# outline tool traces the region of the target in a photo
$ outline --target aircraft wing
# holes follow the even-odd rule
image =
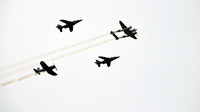
[[[71,33],[73,30],[73,26],[70,26],[69,29]]]
[[[62,22],[66,24],[72,23],[70,22],[72,21],[62,20],[64,19],[60,20]]]
[[[111,64],[110,60],[108,63],[107,61],[107,65],[109,68]]]
[[[43,61],[41,61],[40,64],[45,71],[47,68],[49,68],[47,64]]]
[[[54,76],[57,75],[52,69],[52,68],[47,65],[44,61],[41,61],[40,63],[42,67],[45,71],[48,71],[46,72]]]
[[[120,25],[121,25],[122,29],[126,29],[127,28],[122,21],[119,21]]]
[[[133,36],[129,36],[135,39],[137,39],[135,35],[131,35]]]
[[[54,76],[56,76],[58,74],[56,73],[51,69],[47,69],[46,71],[50,74]]]
[[[135,35],[136,33],[129,32],[125,32],[127,35],[135,39],[137,39]]]
[[[101,56],[98,57],[104,60],[110,59],[109,58]]]

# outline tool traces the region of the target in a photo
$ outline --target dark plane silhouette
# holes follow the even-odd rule
[[[35,72],[36,73],[39,75],[40,75],[40,72],[44,72],[45,71],[51,75],[56,76],[57,74],[53,71],[54,67],[57,71],[57,69],[55,65],[51,66],[49,66],[43,61],[41,61],[40,64],[42,67],[42,69],[41,69],[38,67],[37,69],[33,69]]]
[[[81,21],[82,21],[82,19],[80,20],[75,20],[73,21],[63,20],[64,19],[60,20],[62,22],[66,24],[64,25],[63,26],[58,24],[56,27],[57,28],[61,31],[59,32],[62,32],[62,29],[65,28],[69,28],[70,32],[74,31],[73,30],[73,26]]]
[[[96,62],[95,62],[98,66],[99,68],[101,64],[107,64],[108,67],[110,67],[112,61],[120,57],[121,56],[111,57],[106,57],[100,56],[98,57],[104,60],[102,61],[96,60]]]
[[[119,21],[120,24],[122,28],[122,30],[118,30],[115,32],[112,31],[110,32],[115,38],[117,40],[120,38],[131,37],[135,39],[137,39],[135,35],[137,34],[136,30],[137,32],[137,29],[132,29],[131,25],[130,27],[128,27],[125,25],[124,24],[122,21]],[[114,33],[118,32],[122,32],[122,31],[127,35],[121,36],[123,37],[119,37]]]

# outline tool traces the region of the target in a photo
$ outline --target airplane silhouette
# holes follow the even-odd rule
[[[137,39],[135,35],[137,34],[137,29],[132,29],[132,26],[128,27],[121,21],[119,21],[120,25],[122,28],[121,30],[118,30],[114,32],[112,31],[110,32],[115,38],[117,41],[119,38],[132,37],[133,39]],[[119,37],[114,33],[118,32],[122,32],[122,31],[127,35],[121,36],[123,37]]]
[[[102,61],[96,60],[96,62],[95,62],[98,66],[99,68],[101,64],[107,64],[108,67],[110,67],[112,61],[120,57],[121,56],[111,57],[106,57],[100,56],[98,57],[104,60]]]
[[[64,25],[63,26],[58,24],[56,27],[57,28],[61,31],[59,32],[62,32],[62,29],[65,28],[69,28],[70,32],[74,31],[73,30],[73,26],[81,21],[82,21],[82,19],[80,20],[75,20],[73,21],[63,20],[64,19],[60,20],[62,22],[66,24]]]
[[[54,67],[57,71],[57,69],[55,65],[49,66],[43,61],[41,61],[40,64],[42,67],[42,69],[41,69],[38,67],[37,69],[33,69],[35,72],[36,73],[39,75],[40,75],[40,72],[44,72],[45,71],[49,74],[54,76],[58,75],[53,71]]]

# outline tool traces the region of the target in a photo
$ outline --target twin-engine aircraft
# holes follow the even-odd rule
[[[81,21],[82,21],[82,19],[80,20],[75,20],[73,21],[63,20],[64,19],[60,20],[62,22],[66,24],[64,25],[63,26],[58,24],[56,27],[57,28],[61,31],[59,32],[62,32],[62,29],[65,28],[69,28],[70,32],[74,31],[73,30],[73,26]]]
[[[37,69],[33,69],[35,72],[36,73],[39,75],[40,75],[40,72],[44,72],[45,71],[51,75],[56,76],[57,74],[52,70],[54,69],[58,70],[57,69],[55,65],[49,66],[43,61],[41,61],[40,64],[42,67],[42,69],[41,69],[38,67]]]
[[[137,29],[132,29],[132,26],[128,27],[121,21],[119,21],[120,25],[122,28],[122,30],[118,30],[114,32],[112,31],[110,32],[115,38],[117,41],[119,38],[132,37],[133,39],[137,39],[135,35],[137,34]],[[126,35],[122,36],[123,37],[119,37],[114,33],[121,32],[123,31]]]
[[[110,67],[112,61],[120,57],[121,56],[111,57],[106,57],[100,56],[98,57],[104,60],[102,61],[96,60],[96,62],[95,62],[98,66],[99,68],[101,64],[107,64],[108,67]]]

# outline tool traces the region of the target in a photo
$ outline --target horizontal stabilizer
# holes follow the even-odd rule
[[[39,75],[40,75],[40,72],[38,70],[34,69],[33,69],[35,72],[36,73]]]
[[[58,28],[60,31],[61,33],[62,31],[63,26],[59,25],[57,25],[56,28]]]
[[[95,63],[99,66],[97,67],[100,67],[101,62],[98,60],[97,59]]]
[[[117,41],[119,38],[120,37],[116,37],[118,36],[112,31],[109,33],[112,34],[115,38]]]

